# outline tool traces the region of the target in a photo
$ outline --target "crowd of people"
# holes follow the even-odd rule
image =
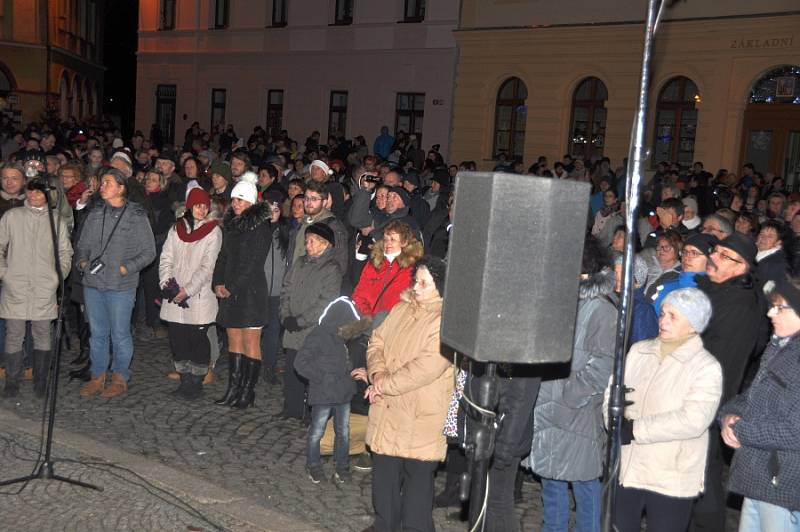
[[[178,145],[167,144],[157,128],[125,138],[111,123],[82,126],[72,119],[62,124],[35,123],[20,131],[0,123],[0,329],[5,397],[18,397],[24,380],[30,377],[36,397],[45,396],[53,346],[53,322],[63,310],[68,336],[78,338],[80,349],[71,376],[81,381],[80,396],[113,398],[127,393],[134,354],[133,330],[168,340],[173,359],[176,400],[203,401],[204,387],[220,377],[216,368],[221,355],[227,376],[225,393],[213,402],[235,410],[254,407],[260,378],[270,387],[282,381],[283,417],[307,423],[307,469],[310,482],[350,483],[353,471],[372,472],[373,531],[434,530],[432,508],[465,505],[485,516],[485,530],[512,532],[520,527],[512,511],[526,469],[542,482],[543,531],[568,530],[572,489],[577,530],[600,530],[603,484],[609,467],[620,471],[614,525],[621,531],[638,531],[646,514],[648,530],[726,530],[727,490],[744,496],[739,530],[800,530],[800,282],[800,195],[787,190],[783,179],[745,164],[740,176],[722,169],[712,176],[698,161],[689,169],[661,161],[641,190],[643,201],[635,225],[634,299],[625,377],[629,389],[622,427],[622,452],[619,464],[605,464],[607,390],[613,365],[625,243],[626,162],[616,169],[607,158],[586,161],[567,155],[552,165],[543,156],[527,169],[501,157],[494,170],[591,183],[592,194],[585,214],[586,228],[573,355],[569,364],[548,369],[501,364],[497,431],[486,506],[459,499],[461,474],[468,468],[461,443],[471,421],[464,397],[485,375],[441,344],[439,334],[457,173],[478,169],[472,160],[449,166],[436,146],[425,152],[416,136],[382,130],[370,148],[365,138],[331,135],[324,145],[315,131],[304,142],[258,127],[245,139],[230,126],[206,132],[195,122]],[[444,492],[434,495],[434,476],[444,460],[447,477]],[[333,473],[326,474],[322,455],[332,455]],[[723,486],[724,469],[733,451],[727,489]]]

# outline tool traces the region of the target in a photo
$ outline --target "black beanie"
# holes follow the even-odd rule
[[[395,193],[400,196],[404,204],[404,206],[408,207],[410,203],[410,197],[407,191],[403,188],[399,186],[391,187],[389,191],[391,193]]]
[[[756,256],[758,251],[753,239],[748,236],[735,232],[722,240],[718,242],[717,246],[731,249],[740,255],[748,265],[750,269],[755,269],[756,265]]]
[[[328,241],[332,245],[330,246],[335,246],[335,238],[333,230],[327,225],[323,223],[314,223],[306,228],[305,234],[314,234]]]
[[[444,297],[444,291],[446,272],[446,262],[439,258],[431,255],[425,255],[415,263],[415,273],[421,266],[427,269],[433,279],[440,296]]]
[[[685,240],[684,247],[690,245],[697,248],[699,250],[707,257],[710,255],[714,247],[718,242],[717,238],[713,235],[701,233],[696,233],[691,235]]]

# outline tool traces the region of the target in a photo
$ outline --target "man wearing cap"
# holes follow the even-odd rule
[[[688,233],[688,229],[682,222],[684,218],[684,204],[679,198],[670,198],[663,200],[660,206],[656,208],[659,225],[653,232],[649,234],[644,244],[644,248],[655,248],[659,236],[669,230],[673,230],[677,232],[685,239]]]
[[[702,336],[704,347],[720,362],[723,372],[723,391],[721,405],[738,393],[748,364],[753,356],[766,342],[767,329],[765,319],[766,309],[756,292],[752,273],[756,265],[757,248],[750,238],[737,232],[717,243],[708,257],[705,276],[696,276],[697,287],[707,295],[712,304],[712,318]],[[709,430],[710,438],[704,493],[693,506],[693,530],[709,530],[725,532],[726,495],[722,485],[723,457],[721,451],[720,428],[715,422]]]
[[[444,168],[439,168],[434,171],[429,187],[425,193],[424,198],[428,203],[432,212],[438,209],[446,209],[449,195],[449,188],[451,179],[448,170]]]
[[[655,287],[655,298],[652,302],[657,315],[660,314],[662,301],[671,291],[682,288],[697,287],[696,276],[705,276],[709,257],[718,241],[713,235],[697,233],[691,235],[685,240],[683,249],[681,253],[681,271],[677,273],[677,277]]]
[[[331,197],[325,185],[312,180],[308,185],[305,193],[304,204],[305,217],[300,227],[290,235],[290,247],[292,251],[290,259],[290,266],[300,257],[306,254],[305,243],[305,229],[314,223],[323,223],[331,228],[335,235],[335,241],[333,255],[342,272],[347,272],[349,263],[349,244],[348,233],[341,221],[330,211]]]
[[[28,183],[24,207],[12,209],[0,218],[0,279],[3,285],[0,295],[0,316],[5,322],[6,383],[3,396],[16,397],[23,368],[23,343],[26,332],[26,322],[30,320],[34,346],[33,357],[34,390],[37,397],[44,397],[52,347],[51,334],[51,323],[57,314],[56,293],[60,284],[54,265],[53,243],[48,212],[46,192],[48,186],[43,179],[34,179]],[[65,219],[56,216],[58,254],[61,271],[65,277],[69,272],[73,252]]]
[[[415,170],[409,170],[404,176],[402,186],[409,195],[409,213],[417,222],[419,227],[424,227],[427,223],[430,217],[430,207],[421,193],[420,188],[420,180],[419,176]]]
[[[346,207],[344,203],[344,191],[342,185],[333,179],[334,172],[330,168],[327,163],[321,160],[315,160],[311,162],[309,169],[311,180],[326,185],[332,201],[330,209],[339,219],[344,219],[347,213]]]
[[[409,212],[410,211],[411,197],[403,187],[399,186],[390,188],[387,200],[386,212],[388,216],[386,220],[380,227],[376,227],[377,234],[373,231],[373,237],[378,238],[382,237],[382,227],[392,220],[398,220],[408,224],[417,234],[418,238],[420,235],[420,226],[418,222]]]
[[[230,200],[230,196],[232,188],[232,174],[231,167],[223,161],[218,160],[213,162],[209,170],[212,185],[211,194],[213,201],[221,202],[226,205]]]

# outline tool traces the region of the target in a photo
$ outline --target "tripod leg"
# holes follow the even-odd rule
[[[68,478],[58,475],[53,475],[52,479],[70,484],[75,485],[82,487],[99,491],[104,491],[102,487],[87,483],[77,480]]]

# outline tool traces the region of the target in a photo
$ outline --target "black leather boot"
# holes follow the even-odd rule
[[[239,396],[242,383],[242,363],[243,355],[236,353],[229,353],[228,360],[228,386],[224,396],[214,402],[218,405],[230,406],[233,401]]]
[[[8,398],[16,397],[19,393],[19,384],[22,378],[23,366],[23,353],[21,351],[14,353],[6,353],[5,360],[6,377],[4,390],[3,391],[3,397]]]
[[[69,372],[69,381],[76,379],[87,382],[91,379],[91,361],[87,361],[85,365],[79,369],[73,370]]]
[[[243,357],[244,361],[243,366],[244,381],[239,395],[235,401],[230,405],[234,408],[241,409],[245,409],[254,405],[255,393],[255,387],[258,381],[261,370],[261,360]]]
[[[189,384],[189,379],[190,375],[187,373],[180,373],[180,382],[179,386],[170,393],[171,395],[179,397],[183,397],[186,390]]]
[[[50,365],[51,357],[51,351],[47,351],[33,350],[33,376],[34,392],[37,398],[42,398],[45,396]]]

